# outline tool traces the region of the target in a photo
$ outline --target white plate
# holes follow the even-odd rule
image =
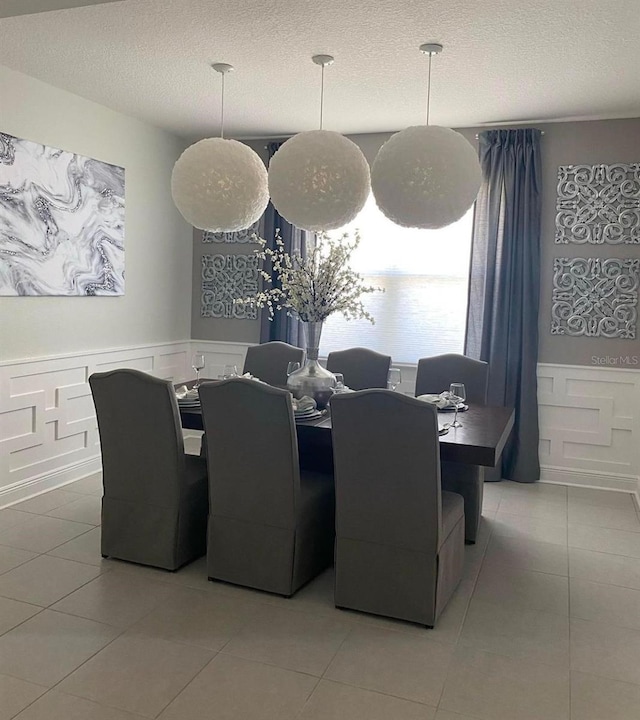
[[[439,413],[440,412],[452,412],[452,414],[455,410],[455,407],[451,406],[448,406],[444,408],[438,408]],[[467,411],[470,407],[466,404],[465,404],[458,406],[458,412],[463,412]]]
[[[302,413],[304,414],[296,413],[295,416],[295,420],[302,420],[315,419],[322,416],[323,414],[320,410],[314,410],[310,413]]]

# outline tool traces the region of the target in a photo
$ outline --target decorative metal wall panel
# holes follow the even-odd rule
[[[638,294],[640,279],[640,259],[555,258],[554,265],[551,333],[561,335],[632,339],[636,337]]]
[[[618,163],[610,165],[571,165],[559,167],[557,188],[556,243],[599,244],[640,244],[640,163],[628,164]]]
[[[236,304],[235,300],[256,295],[258,291],[259,267],[259,258],[254,255],[235,254],[231,255],[215,254],[217,255],[202,255],[202,278],[201,313],[203,317],[240,319],[257,319],[257,307],[246,304]]]
[[[234,232],[216,232],[204,231],[203,236],[203,243],[255,243],[254,235],[258,235],[259,221],[257,221],[248,228]]]
[[[124,294],[125,170],[121,167],[0,132],[0,295],[17,296],[115,296]]]

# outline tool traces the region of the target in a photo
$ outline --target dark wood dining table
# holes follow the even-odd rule
[[[493,467],[498,463],[503,449],[513,428],[514,414],[513,408],[475,405],[471,404],[467,411],[459,413],[458,418],[463,427],[451,428],[446,434],[440,436],[441,460],[479,466]],[[324,447],[331,453],[331,416],[329,411],[325,416],[314,420],[300,421],[296,423],[300,447],[313,446],[317,451]],[[190,429],[203,430],[202,414],[199,409],[190,408],[180,410],[183,428]],[[453,414],[449,412],[438,412],[440,427],[452,422]]]
[[[502,452],[513,428],[515,414],[512,408],[470,404],[466,410],[457,414],[462,427],[452,428],[440,436],[440,457],[443,462],[459,464],[461,471],[455,471],[455,488],[447,487],[463,495],[465,506],[465,540],[469,543],[475,543],[481,521],[484,478],[483,467],[494,467],[499,463]],[[322,417],[309,420],[296,421],[300,469],[324,473],[333,473],[333,452],[331,415],[329,410]],[[202,414],[199,408],[181,409],[182,427],[190,429],[203,430]],[[451,424],[454,415],[450,412],[438,411],[438,423],[441,428]]]

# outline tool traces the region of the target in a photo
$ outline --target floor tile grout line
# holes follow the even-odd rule
[[[340,685],[345,687],[352,688],[379,695],[392,698],[435,710],[437,710],[437,706],[404,696],[395,694],[378,689],[371,689],[371,688],[331,678],[326,678],[325,676],[318,678],[319,681],[318,686],[322,680],[323,681]]]
[[[342,640],[339,644],[338,647],[327,664],[319,680],[325,679],[326,674],[332,664],[344,645],[354,632],[358,628],[354,627],[350,627]]]
[[[219,656],[231,658],[245,662],[279,669],[288,672],[294,673],[317,680],[317,681],[307,697],[303,706],[304,707],[315,690],[317,686],[323,677],[299,670],[294,670],[275,664],[226,653],[221,650],[214,652],[213,656],[196,674],[167,704],[155,717],[161,714],[197,679],[200,674],[204,672],[211,663]]]
[[[39,615],[44,611],[49,608],[33,605],[35,607],[39,608],[37,612],[21,621],[14,626],[5,631],[0,634],[0,638],[4,637],[9,633],[18,628]]]
[[[55,688],[59,685],[78,669],[86,664],[90,660],[111,644],[123,634],[120,632],[104,645],[93,653],[63,677],[47,689],[47,692]],[[108,625],[105,623],[97,623],[97,621],[91,621],[116,630],[120,630],[114,626]],[[21,678],[16,678],[22,680],[26,682],[32,682]],[[49,608],[43,608],[42,611],[49,610]],[[38,613],[31,617],[35,617],[42,613]],[[65,615],[69,616],[69,613],[59,613]],[[68,695],[73,695],[73,693],[67,692]],[[50,610],[54,612],[58,613],[59,611]],[[87,618],[79,618],[81,619],[88,620]],[[26,622],[33,618],[29,618]],[[74,696],[77,697],[84,697],[82,696]],[[77,616],[70,616],[73,617],[79,617]],[[17,677],[16,675],[11,677]],[[38,682],[33,684],[39,684]],[[83,698],[86,699],[91,699],[89,698]]]
[[[457,633],[448,667],[442,685],[436,707],[436,713],[440,708],[446,686],[458,648],[462,647],[460,641],[471,604],[474,598],[479,578],[485,563],[487,551],[493,534],[492,526],[488,524],[489,530],[489,534],[481,556],[478,572],[473,581],[473,587],[459,628]],[[487,524],[483,518],[482,523]]]
[[[0,594],[0,597],[21,602],[39,607],[44,610],[54,609],[51,607],[87,585],[93,582],[103,575],[108,573],[111,569],[106,569],[102,572],[100,566],[92,565],[83,562],[55,556],[49,555],[48,552],[38,554],[36,557],[31,559],[11,570],[13,570],[36,560],[42,557],[51,558],[55,560],[61,560],[90,568],[97,568],[101,570],[98,574],[50,603],[48,605],[42,606],[24,600],[20,600],[6,596]],[[74,615],[71,613],[63,613],[67,615]],[[1,573],[0,578],[5,574]],[[75,615],[73,617],[83,617]],[[10,570],[6,572],[12,572]],[[61,612],[57,610],[55,612]]]
[[[470,596],[469,601],[466,606],[463,619],[457,634],[456,639],[454,644],[454,648],[459,647],[460,639],[460,635],[468,614],[470,605],[474,598],[477,587],[478,582],[478,578],[479,578],[483,568],[487,567],[487,553],[489,545],[494,534],[491,532],[488,539],[484,546],[482,553],[482,557],[479,568],[478,572],[470,578],[471,582],[473,583],[473,587]],[[300,608],[294,607],[293,606],[285,609],[289,609],[302,612],[311,616],[320,617],[329,617],[316,612],[311,609]],[[331,660],[325,669],[325,670],[321,679],[324,678],[324,674],[326,673],[328,668],[338,652],[340,648],[347,638],[356,628],[355,624],[354,627],[350,628],[345,638]],[[593,550],[592,552],[600,553],[606,555],[611,555],[621,557],[628,557],[631,559],[640,559],[633,556],[628,556],[622,555],[622,556],[618,553],[614,553],[598,550]],[[102,649],[106,649],[109,645],[120,637],[126,632],[132,628],[135,624],[126,628],[110,642],[97,652],[102,652]],[[28,562],[44,555],[47,557],[57,557],[49,555],[50,552],[56,548],[51,548],[53,549],[47,551],[43,553],[35,553],[35,557],[31,558],[24,562]],[[201,590],[202,588],[186,586],[180,584],[176,584],[169,582],[166,583],[169,585],[178,588],[187,588],[197,590]],[[257,602],[265,606],[276,607],[282,607],[274,603],[264,602],[261,600],[257,600]],[[317,688],[318,685],[321,680],[319,680],[316,684],[305,702],[305,706],[308,701],[309,697],[311,697]],[[590,581],[592,582],[596,582],[597,584],[607,586],[607,585],[617,587],[627,587],[623,586],[613,585],[613,583],[599,583],[596,581]],[[573,659],[571,651],[571,645],[570,648],[570,665],[569,670],[571,674],[572,670]],[[568,573],[567,577],[571,580],[571,575],[570,560],[568,556]],[[397,697],[406,700],[410,702],[419,702],[414,700],[410,700],[407,698],[402,698],[401,696],[391,695],[391,697]],[[91,565],[87,563],[82,563],[82,561],[73,560],[72,562],[77,562],[75,563],[83,564],[89,566],[96,567],[95,565]],[[597,675],[597,673],[591,673],[601,677],[615,680],[615,678],[610,678],[605,675]],[[103,574],[105,574],[115,568],[104,569]],[[50,688],[46,689],[45,694],[51,689],[57,687],[57,684]],[[385,630],[396,631],[396,628],[384,628]],[[218,653],[214,651],[210,651],[215,653],[211,660],[212,660],[216,657]],[[246,602],[253,602],[257,599],[251,598]],[[569,603],[571,600],[571,590],[569,590]],[[570,628],[569,635],[569,639],[571,642],[571,625]],[[589,578],[575,578],[577,579],[581,579],[589,581]],[[83,535],[91,531],[89,530],[80,534]],[[82,664],[75,669],[78,669],[84,665],[84,661]],[[499,653],[493,653],[504,657],[507,657]],[[15,567],[19,567],[25,563],[21,563]],[[190,683],[188,683],[183,690],[187,688]],[[571,683],[569,686],[569,693],[571,690]],[[543,574],[547,574],[551,575],[552,573],[541,573]],[[88,658],[85,662],[87,662],[92,658]],[[150,610],[149,613],[154,612],[154,610]],[[381,692],[376,690],[375,690],[371,692]],[[567,543],[567,549],[569,549],[568,542]],[[403,630],[398,630],[398,632],[403,632]],[[447,672],[447,677],[449,674],[449,669]],[[445,686],[443,683],[443,692]],[[47,608],[41,608],[40,613],[43,609]],[[205,667],[209,664],[210,663],[206,663]],[[224,644],[228,644],[229,640]],[[277,665],[274,667],[282,667]],[[350,683],[342,683],[348,685]],[[637,589],[635,588],[627,588],[630,589]],[[339,681],[331,681],[334,682],[341,682]],[[581,548],[574,548],[577,549],[583,549]],[[260,662],[258,661],[251,661],[254,662]],[[567,508],[567,514],[569,511]],[[100,526],[94,526],[94,528]],[[27,552],[33,552],[32,550]],[[96,576],[100,578],[100,575]],[[84,586],[80,586],[79,589]],[[220,596],[224,596],[221,593]],[[571,611],[571,605],[570,607],[570,613]],[[532,571],[535,572],[540,572],[538,571]],[[87,581],[92,582],[93,580]],[[63,612],[61,611],[55,611],[58,612]],[[172,641],[175,642],[180,642],[178,641]],[[59,545],[55,547],[60,547]],[[28,619],[24,621],[25,623]],[[92,657],[96,656],[94,654]],[[317,677],[316,675],[312,677]],[[360,687],[356,685],[355,687]],[[82,697],[81,695],[77,697]],[[432,705],[428,707],[433,707]],[[588,549],[584,549],[588,551]],[[172,700],[169,704],[171,704]],[[567,531],[568,534],[568,528]],[[5,572],[11,572],[10,571]],[[442,698],[442,692],[441,695]],[[81,536],[76,536],[79,537]],[[68,542],[70,541],[65,541]],[[61,543],[64,544],[66,543]],[[15,548],[18,549],[20,548]],[[96,579],[98,578],[93,578]],[[67,596],[62,596],[65,597]],[[40,606],[35,606],[38,607]],[[31,616],[34,617],[36,616]],[[102,623],[105,624],[107,623]],[[64,676],[67,677],[69,676]],[[446,679],[445,682],[446,684]],[[633,683],[628,683],[631,684]],[[384,694],[386,693],[381,693]]]
[[[106,626],[119,631],[112,639],[87,658],[47,690],[47,692],[56,688],[74,673],[79,670],[89,662],[123,636],[131,627],[121,628],[104,623],[79,616],[74,616],[70,614],[52,610],[52,612],[59,612],[68,616],[77,617]],[[63,691],[59,691],[71,696],[92,702],[100,706],[114,709],[130,713],[135,717],[137,716],[149,718],[150,716],[144,715],[113,705],[100,701],[100,702],[87,697],[67,690]],[[209,660],[193,678],[153,717],[158,717],[171,703],[208,665],[218,654],[216,651],[209,651],[214,653],[213,657]]]
[[[11,505],[3,506],[0,510],[7,509],[12,509],[18,511],[36,515],[42,515],[46,516],[48,512],[59,509],[86,496],[76,492],[70,491],[66,491],[78,496],[53,507],[46,511],[40,512],[20,508],[20,505],[44,496],[51,492],[62,489],[63,488],[55,488],[45,492],[17,502]]]
[[[15,715],[11,715],[11,717],[9,720],[13,719],[24,712],[30,707],[37,702],[47,694],[51,689],[37,683],[30,683],[44,689],[43,693],[31,701],[25,706],[20,709]],[[22,680],[25,682],[29,682],[31,681],[26,681]],[[7,677],[13,677],[12,675]]]
[[[0,546],[4,547],[8,547],[15,550],[22,550],[26,552],[33,552],[39,555],[45,555],[67,543],[79,538],[101,526],[92,526],[88,529],[83,531],[77,535],[66,540],[42,552],[26,548],[18,547],[14,545],[8,545],[0,541]],[[87,523],[81,523],[60,518],[50,518],[50,516],[40,515],[34,515],[34,517],[45,517],[56,520],[60,520],[64,522],[69,522],[81,525],[87,525]],[[7,528],[7,530],[11,530],[13,528]]]
[[[69,488],[77,483],[87,480],[94,477],[100,479],[100,484],[102,488],[102,470],[77,479],[67,481],[60,485],[39,492],[29,497],[20,499],[0,507],[0,510],[14,508],[20,504],[48,494],[48,493]],[[96,493],[84,493],[77,490],[67,489],[66,492],[70,492],[77,495],[82,496],[96,495]],[[102,497],[102,491],[98,494]]]
[[[4,571],[0,572],[0,579],[4,575],[36,559],[46,553],[35,553],[35,556],[20,562],[16,565]],[[12,548],[9,546],[1,546],[4,547],[9,547],[13,550],[23,550],[18,548]],[[26,552],[34,552],[32,551],[23,551]]]

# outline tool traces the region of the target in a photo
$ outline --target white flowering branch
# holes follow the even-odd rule
[[[303,257],[298,253],[290,254],[284,251],[284,243],[278,230],[275,237],[276,249],[268,248],[266,240],[255,236],[255,240],[260,246],[254,253],[265,262],[271,262],[272,274],[263,269],[259,272],[267,285],[254,296],[235,301],[268,309],[271,320],[277,310],[286,310],[288,314],[295,314],[303,321],[315,322],[323,321],[333,313],[339,312],[347,319],[367,319],[373,324],[375,320],[365,308],[361,299],[362,295],[383,290],[379,288],[364,285],[362,276],[349,266],[352,253],[360,244],[360,235],[356,229],[352,241],[346,232],[338,239],[333,239],[325,233],[318,233],[313,250]],[[273,287],[274,276],[281,287]]]

